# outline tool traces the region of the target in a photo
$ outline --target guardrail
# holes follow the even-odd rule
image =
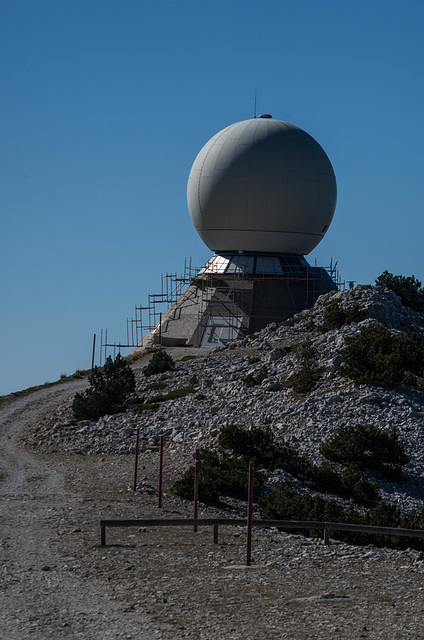
[[[424,538],[424,530],[418,529],[412,529],[381,527],[377,526],[317,521],[296,521],[252,519],[252,525],[254,526],[290,529],[312,529],[323,530],[323,541],[327,546],[330,542],[330,531],[341,531],[371,533],[392,536]],[[247,518],[182,518],[180,519],[143,519],[121,520],[100,520],[101,534],[101,546],[106,546],[106,527],[145,527],[168,526],[213,526],[213,542],[218,544],[218,526],[247,526],[248,522]]]

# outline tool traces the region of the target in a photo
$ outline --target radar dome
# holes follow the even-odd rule
[[[314,249],[324,236],[333,218],[337,196],[336,180],[330,161],[321,146],[307,133],[294,125],[272,118],[266,115],[232,124],[212,137],[201,150],[194,162],[189,177],[187,189],[188,207],[193,224],[205,244],[213,251],[240,251],[305,255]]]

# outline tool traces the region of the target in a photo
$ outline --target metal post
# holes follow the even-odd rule
[[[91,367],[92,369],[94,368],[95,352],[96,335],[94,332],[93,338],[93,342],[92,359],[92,363]]]
[[[135,456],[134,475],[133,490],[136,491],[137,483],[137,478],[138,462],[139,442],[139,428],[137,428],[136,433],[136,437]]]
[[[249,464],[248,494],[247,522],[247,546],[246,565],[249,566],[251,565],[251,554],[252,532],[253,505],[253,489],[254,467],[254,463],[252,460]]]
[[[324,545],[329,545],[330,543],[330,531],[324,522],[324,533],[323,537]]]
[[[198,492],[199,478],[200,456],[199,449],[196,449],[195,460],[194,488],[194,519],[197,519],[198,515]],[[197,532],[197,525],[194,525],[194,532]]]
[[[159,470],[158,493],[158,508],[162,508],[162,485],[163,463],[163,445],[164,437],[162,434],[160,437],[160,447],[159,466]]]
[[[218,526],[219,525],[215,524],[213,526],[213,540],[214,544],[218,544]]]
[[[162,313],[160,313],[159,322],[159,344],[161,347],[162,343]]]

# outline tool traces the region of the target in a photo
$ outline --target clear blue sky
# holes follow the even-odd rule
[[[200,148],[213,134],[233,122],[253,117],[255,88],[257,92],[257,110],[304,128],[323,146],[333,164],[338,184],[338,203],[334,220],[325,238],[308,259],[327,266],[331,258],[338,261],[343,279],[371,284],[385,269],[424,280],[423,250],[424,150],[424,3],[420,0],[327,0],[213,0],[145,2],[138,0],[0,0],[1,130],[0,167],[0,253],[1,347],[0,395],[56,379],[62,374],[91,366],[92,335],[107,327],[109,340],[126,341],[126,318],[134,314],[134,305],[146,304],[148,293],[159,292],[162,272],[182,272],[186,256],[200,267],[210,256],[191,223],[186,206],[186,184],[191,165]]]

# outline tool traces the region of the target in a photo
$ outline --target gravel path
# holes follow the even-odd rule
[[[156,486],[157,453],[141,457],[138,492],[128,490],[132,480],[132,460],[130,456],[38,455],[22,449],[18,440],[25,429],[34,429],[38,420],[83,387],[85,381],[75,381],[45,389],[0,409],[0,493],[1,541],[0,637],[9,640],[79,638],[120,638],[177,640],[181,638],[251,640],[291,640],[358,639],[417,640],[424,637],[423,554],[410,550],[399,552],[335,543],[326,548],[320,541],[269,530],[255,529],[253,543],[253,566],[245,568],[245,530],[222,527],[218,546],[213,544],[211,530],[204,528],[195,534],[189,529],[107,530],[108,547],[100,547],[100,518],[173,517],[191,514],[191,505],[165,494],[163,509],[159,511],[151,488]],[[165,492],[181,463],[181,456],[165,451]],[[212,515],[217,511],[205,508],[199,515]]]
[[[71,514],[80,500],[79,496],[65,487],[65,475],[46,458],[35,457],[16,446],[18,438],[23,429],[29,427],[42,415],[84,386],[85,382],[78,381],[44,390],[8,405],[0,411],[1,482],[0,487],[1,551],[0,630],[0,637],[8,640],[32,638],[133,638],[148,639],[152,635],[143,631],[140,622],[122,615],[122,608],[107,592],[75,572],[70,562],[74,564],[74,549],[68,545],[78,528]]]

